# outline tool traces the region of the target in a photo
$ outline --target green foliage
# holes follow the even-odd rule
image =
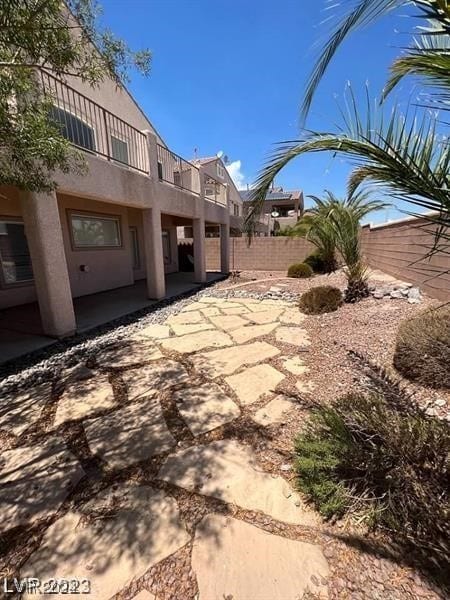
[[[397,336],[394,358],[394,367],[405,377],[426,386],[450,389],[450,305],[445,305],[438,308],[427,310],[401,323]]]
[[[327,286],[317,286],[303,293],[299,302],[299,307],[302,312],[308,314],[321,314],[336,311],[343,303],[342,293],[338,288],[326,285]]]
[[[99,7],[94,0],[68,0],[65,4],[59,0],[18,0],[3,2],[0,17],[0,183],[36,191],[47,191],[54,188],[53,174],[56,170],[84,172],[84,162],[82,154],[73,149],[49,120],[49,99],[42,94],[39,82],[38,69],[45,69],[62,79],[72,75],[93,86],[110,77],[118,83],[125,81],[128,68],[132,65],[147,75],[150,65],[150,55],[148,51],[132,52],[124,42],[114,37],[111,32],[98,28],[97,21]]]
[[[448,454],[450,450],[450,435],[447,423],[426,416],[396,389],[390,387],[387,391],[368,394],[349,394],[335,401],[329,407],[318,407],[304,430],[295,441],[296,463],[299,485],[325,517],[342,516],[345,512],[350,511],[367,518],[370,524],[392,532],[396,540],[414,544],[423,551],[428,561],[445,563],[450,529],[448,519]]]
[[[313,272],[310,266],[304,263],[296,263],[291,265],[288,269],[288,277],[297,278],[308,278],[312,276]]]
[[[326,263],[319,251],[316,251],[305,258],[304,263],[309,265],[313,269],[314,273],[321,274],[328,272]]]

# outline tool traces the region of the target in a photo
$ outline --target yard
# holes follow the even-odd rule
[[[242,273],[235,281],[227,280],[91,341],[77,354],[76,349],[23,372],[2,381],[0,503],[3,516],[1,570],[8,577],[79,578],[81,589],[90,585],[93,598],[187,599],[202,598],[259,598],[262,590],[270,600],[307,597],[354,598],[435,598],[444,597],[379,535],[367,535],[367,529],[350,518],[325,522],[296,488],[292,441],[307,420],[311,402],[325,403],[351,389],[364,389],[367,383],[366,362],[383,367],[391,363],[397,326],[402,319],[438,302],[424,297],[419,305],[402,298],[369,298],[356,304],[346,304],[336,312],[316,316],[300,314],[295,300],[304,289],[324,282],[345,289],[343,272],[301,280],[286,278],[284,273]],[[442,392],[407,384],[415,399],[431,413],[445,418],[449,402]],[[377,287],[399,284],[380,272],[371,273],[371,283]]]

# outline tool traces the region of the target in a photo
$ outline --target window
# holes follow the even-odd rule
[[[137,227],[131,225],[130,230],[130,234],[131,246],[133,261],[133,269],[140,269],[140,257],[138,237]]]
[[[120,163],[128,165],[129,163],[128,147],[128,143],[118,138],[111,134],[111,150],[112,158]]]
[[[95,151],[95,140],[93,128],[88,125],[79,118],[61,108],[53,106],[50,111],[50,118],[60,127],[61,135],[73,144],[91,151]]]
[[[219,177],[223,179],[225,176],[225,170],[223,166],[220,162],[217,162],[217,174]]]
[[[164,264],[167,264],[166,265],[171,263],[171,248],[169,231],[163,229],[162,234],[162,240],[163,250]]]
[[[240,209],[239,204],[235,204],[233,205],[234,207],[234,216],[240,216]]]
[[[71,213],[70,218],[74,248],[105,247],[121,247],[120,222],[119,217],[111,217],[91,215],[77,214]]]
[[[5,285],[9,285],[33,280],[33,275],[30,255],[23,223],[19,221],[0,220],[0,258],[2,274]]]

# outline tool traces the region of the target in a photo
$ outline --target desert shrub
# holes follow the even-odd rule
[[[332,254],[327,258],[323,258],[325,257],[318,251],[311,253],[306,259],[305,257],[304,263],[309,265],[315,273],[321,274],[330,273],[334,272],[337,268],[338,264],[334,254]]]
[[[343,303],[343,299],[341,291],[337,288],[332,286],[317,286],[302,294],[299,303],[299,307],[301,311],[307,314],[321,314],[336,311]]]
[[[312,276],[313,272],[312,268],[308,265],[304,263],[296,263],[291,265],[288,269],[288,277],[299,278],[308,278]]]
[[[450,304],[435,309],[427,310],[401,323],[398,331],[394,356],[394,365],[401,374],[408,379],[416,381],[424,385],[437,388],[450,388]]]
[[[365,516],[371,525],[392,533],[396,542],[410,544],[424,552],[425,559],[435,565],[445,561],[450,530],[448,518],[448,453],[450,449],[450,437],[448,423],[432,418],[413,405],[395,401],[394,397],[379,391],[365,394],[351,393],[333,402],[329,407],[314,407],[312,417],[295,442],[297,472],[299,485],[325,518],[340,516],[349,511]]]

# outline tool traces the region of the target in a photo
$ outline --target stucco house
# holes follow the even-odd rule
[[[209,165],[195,164],[180,157],[168,148],[150,121],[127,90],[109,79],[94,89],[71,76],[63,83],[48,72],[40,71],[43,89],[51,92],[53,99],[52,117],[60,125],[63,135],[84,152],[88,170],[86,175],[56,173],[57,190],[49,194],[25,192],[11,187],[0,187],[0,310],[38,302],[41,334],[57,337],[69,336],[78,329],[73,299],[145,281],[148,298],[161,299],[166,295],[165,275],[178,271],[177,227],[191,226],[194,242],[194,268],[193,281],[201,283],[207,280],[205,264],[205,229],[214,226],[221,234],[221,272],[228,273],[228,248],[233,209],[226,179],[217,178],[214,196],[210,193]]]
[[[262,213],[271,221],[269,226],[271,235],[277,230],[293,226],[303,214],[304,210],[304,198],[302,190],[285,190],[281,187],[273,185],[266,195]],[[244,211],[244,215],[247,212],[251,195],[251,190],[241,190],[240,194],[243,201]]]

